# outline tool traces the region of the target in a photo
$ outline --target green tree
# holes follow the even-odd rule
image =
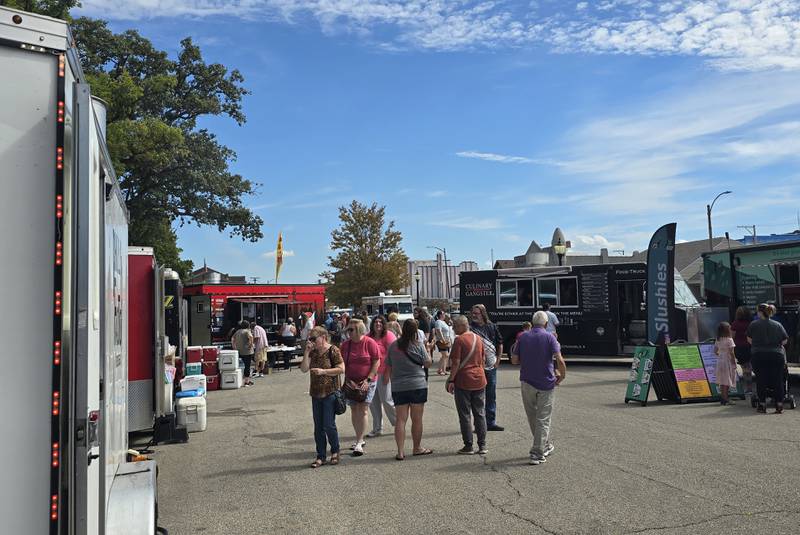
[[[245,121],[241,100],[248,92],[242,85],[244,77],[236,70],[229,71],[222,64],[206,64],[199,48],[188,38],[181,40],[181,48],[175,59],[170,59],[167,53],[156,49],[149,40],[132,29],[115,35],[104,21],[79,17],[72,24],[83,67],[94,94],[109,103],[107,135],[109,150],[130,214],[130,235],[132,244],[154,246],[160,262],[174,266],[184,278],[192,268],[191,263],[180,260],[174,226],[189,223],[215,226],[252,242],[261,238],[262,219],[244,206],[244,198],[256,192],[256,184],[230,171],[230,164],[235,161],[236,153],[218,142],[214,134],[197,126],[198,118],[225,115],[242,125]]]
[[[237,155],[233,151],[218,142],[214,134],[196,126],[200,117],[226,115],[241,125],[245,122],[241,99],[247,94],[241,73],[216,63],[206,64],[199,48],[188,38],[181,41],[181,48],[175,60],[154,47],[150,41],[132,29],[115,35],[105,21],[87,18],[70,19],[68,10],[79,5],[79,0],[0,0],[0,4],[71,21],[84,71],[94,94],[108,102],[108,148],[125,197],[130,216],[130,244],[153,246],[160,262],[171,266],[186,278],[193,263],[181,260],[174,226],[192,222],[199,225],[212,225],[252,242],[261,239],[263,221],[244,206],[243,199],[256,191],[256,184],[229,170]]]
[[[408,258],[401,247],[402,235],[395,228],[394,220],[385,224],[385,207],[373,203],[370,207],[355,200],[348,206],[339,207],[340,226],[331,232],[331,250],[335,252],[335,256],[329,256],[329,265],[331,269],[319,275],[327,280],[329,300],[340,305],[348,304],[359,305],[362,296],[377,295],[380,291],[391,290],[397,292],[407,284],[407,266]]]

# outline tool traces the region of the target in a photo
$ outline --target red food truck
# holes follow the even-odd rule
[[[325,298],[325,286],[320,284],[259,284],[203,283],[184,287],[183,295],[188,307],[189,340],[191,346],[222,345],[230,341],[229,333],[243,319],[260,321],[268,333],[274,333],[285,320],[297,317],[305,312],[314,312],[318,324],[324,318]]]

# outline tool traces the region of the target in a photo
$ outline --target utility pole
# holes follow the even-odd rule
[[[495,261],[494,263],[493,247],[491,250],[491,267],[493,270]]]
[[[757,242],[756,226],[754,225],[739,225],[736,227],[742,229],[746,230],[752,234],[753,238],[753,244],[755,245]]]

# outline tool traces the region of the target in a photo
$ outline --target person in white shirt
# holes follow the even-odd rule
[[[447,375],[447,364],[454,337],[453,331],[446,321],[446,315],[443,310],[439,310],[436,315],[436,319],[433,325],[433,333],[432,337],[435,347],[440,352],[440,358],[437,375]]]
[[[542,307],[548,318],[548,322],[546,326],[546,331],[552,333],[557,339],[557,327],[560,323],[555,313],[550,310],[550,303],[545,303]]]

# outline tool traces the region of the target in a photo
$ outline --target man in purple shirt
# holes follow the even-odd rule
[[[532,318],[533,329],[521,335],[513,350],[512,364],[520,364],[520,378],[523,403],[533,437],[533,445],[530,451],[530,464],[537,465],[544,463],[546,459],[554,450],[554,446],[550,439],[550,427],[555,388],[565,378],[566,366],[560,351],[560,346],[554,335],[546,330],[549,316],[543,311],[537,311]]]

